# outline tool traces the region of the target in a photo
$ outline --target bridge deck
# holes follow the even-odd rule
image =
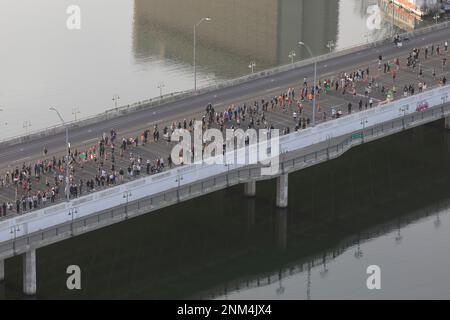
[[[118,172],[121,168],[125,171],[124,182],[138,178],[134,176],[128,176],[126,172],[130,164],[130,158],[142,157],[143,161],[141,174],[146,174],[146,161],[150,160],[153,166],[156,158],[163,158],[167,167],[167,158],[174,144],[168,142],[162,138],[162,130],[165,126],[169,126],[173,121],[182,123],[185,118],[188,122],[192,119],[200,120],[205,113],[205,106],[199,106],[195,112],[180,114],[177,118],[161,120],[158,125],[161,136],[158,142],[153,141],[152,133],[154,123],[148,123],[145,128],[137,126],[128,130],[118,133],[115,155],[115,168]],[[30,211],[29,205],[24,211],[21,202],[19,212],[17,212],[15,201],[24,197],[36,195],[38,191],[48,191],[55,183],[56,172],[49,172],[42,174],[39,180],[35,179],[33,167],[37,161],[49,160],[53,158],[62,159],[64,154],[61,150],[52,150],[52,146],[47,146],[49,150],[48,155],[38,154],[26,159],[18,159],[12,163],[0,163],[0,176],[4,179],[6,172],[12,173],[15,169],[21,170],[23,164],[31,165],[31,191],[26,191],[23,184],[17,187],[11,182],[0,187],[0,205],[9,202],[14,204],[12,210],[7,210],[7,216],[19,214]],[[439,81],[444,77],[448,78],[450,69],[448,64],[443,68],[443,57],[450,58],[449,52],[445,52],[441,43],[441,54],[430,56],[425,61],[423,49],[421,50],[420,61],[414,69],[406,66],[407,55],[400,56],[400,68],[396,76],[397,98],[403,97],[403,86],[413,85],[417,94],[419,82],[425,82],[429,89],[440,85]],[[332,108],[342,111],[343,115],[348,114],[347,104],[352,103],[352,112],[357,112],[359,108],[358,103],[362,99],[364,110],[370,99],[364,94],[369,81],[367,77],[360,81],[355,81],[356,93],[343,93],[342,88],[329,90],[318,95],[317,100],[319,110],[316,116],[317,122],[330,121]],[[374,102],[374,107],[386,99],[387,90],[392,89],[393,81],[392,76],[389,72],[385,73],[383,64],[387,63],[390,58],[391,65],[398,56],[384,57],[380,72],[376,54],[372,60],[363,65],[356,66],[352,69],[338,70],[328,72],[327,68],[320,69],[318,78],[322,81],[327,79],[338,80],[344,72],[351,73],[359,69],[364,70],[369,69],[374,84],[370,97]],[[98,142],[100,138],[94,138],[89,141],[71,146],[73,151],[83,152],[92,147],[96,147],[97,161],[77,161],[73,166],[75,171],[74,180],[78,186],[80,178],[85,182],[100,175],[100,169],[104,168],[107,173],[111,175],[112,160],[110,147],[106,147],[106,158],[100,159],[98,152]],[[256,129],[272,125],[276,128],[282,130],[288,127],[292,132],[298,122],[293,119],[293,112],[297,112],[297,102],[285,107],[276,106],[272,109],[270,102],[268,110],[264,112],[267,123],[258,125],[256,121],[262,119],[262,110],[257,114],[253,115]],[[249,107],[257,100],[261,105],[261,100],[269,101],[274,97],[286,92],[289,87],[294,88],[296,93],[296,102],[299,97],[300,89],[303,85],[303,78],[300,74],[298,80],[286,87],[280,87],[261,93],[254,93],[250,92],[245,96],[237,98],[233,101],[225,101],[214,105],[216,112],[223,113],[232,103],[236,106],[245,104]],[[150,130],[147,144],[143,146],[140,140],[137,147],[130,146],[124,153],[123,157],[119,156],[121,138],[139,137],[146,128]],[[307,99],[302,103],[305,109],[297,118],[312,119],[312,102]],[[251,117],[247,115],[245,121],[243,119],[239,127],[235,120],[226,122],[225,128],[240,127],[247,129]],[[61,201],[64,197],[64,191],[62,187],[55,201]],[[95,187],[94,191],[108,187],[106,184]],[[419,78],[419,68],[423,69],[423,75]],[[83,195],[87,192],[86,183],[83,187]],[[383,85],[386,89],[383,94],[382,90]],[[41,208],[43,204],[38,204],[37,208]],[[432,76],[434,69],[437,76]],[[45,186],[48,180],[50,187]],[[51,205],[49,199],[46,206]],[[212,126],[218,128],[215,122]],[[311,84],[310,78],[307,84]]]

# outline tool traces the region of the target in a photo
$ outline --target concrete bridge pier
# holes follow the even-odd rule
[[[3,281],[5,277],[4,261],[5,260],[0,260],[0,281]]]
[[[245,182],[244,188],[244,192],[245,196],[250,197],[255,197],[256,195],[256,181],[251,181],[246,183]]]
[[[23,288],[24,294],[29,295],[35,295],[36,293],[36,250],[31,250],[23,254]]]
[[[279,208],[287,208],[288,206],[288,174],[286,173],[278,177],[277,180],[276,186],[277,190],[276,197],[276,206]]]
[[[448,117],[446,117],[445,120],[445,128],[450,130],[450,116]]]

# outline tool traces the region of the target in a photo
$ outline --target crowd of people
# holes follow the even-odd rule
[[[20,214],[44,207],[66,198],[70,199],[141,176],[155,174],[173,166],[172,156],[144,159],[140,154],[140,147],[146,146],[150,139],[155,143],[165,140],[167,144],[171,143],[171,135],[178,129],[193,131],[197,119],[193,119],[172,122],[161,130],[156,124],[152,129],[145,129],[140,135],[118,139],[117,133],[114,129],[102,135],[96,144],[80,149],[69,149],[69,156],[47,157],[47,146],[43,151],[43,158],[27,165],[17,166],[13,171],[8,171],[0,177],[0,189],[9,188],[14,192],[15,200],[0,202],[0,217],[5,216],[10,212]],[[392,78],[392,91],[396,93],[396,79],[402,67],[412,71],[418,70],[417,82],[403,85],[403,95],[407,96],[426,90],[428,86],[425,77],[423,63],[431,57],[442,59],[442,72],[437,83],[446,85],[445,69],[447,60],[448,48],[447,42],[443,48],[435,46],[412,50],[404,62],[398,58],[386,61],[379,55],[375,72],[369,68],[357,68],[350,72],[341,72],[337,76],[319,79],[316,84],[304,78],[298,89],[291,87],[275,96],[250,103],[233,104],[220,111],[211,104],[207,105],[200,120],[203,130],[214,127],[223,131],[227,129],[275,129],[274,124],[270,120],[270,113],[275,112],[292,114],[292,123],[280,129],[282,134],[289,134],[292,130],[297,131],[307,128],[311,123],[308,112],[313,99],[317,98],[316,110],[323,122],[330,118],[339,118],[344,114],[340,107],[323,108],[318,98],[329,93],[354,97],[347,103],[347,114],[353,113],[353,99],[360,111],[374,107],[374,92],[380,97],[388,97],[387,79],[382,78],[388,75]],[[437,81],[436,69],[432,68],[430,75]]]

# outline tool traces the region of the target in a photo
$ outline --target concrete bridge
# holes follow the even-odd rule
[[[450,106],[449,102],[450,86],[438,86],[433,89],[334,120],[322,123],[317,126],[282,136],[279,142],[281,155],[270,153],[270,158],[279,158],[279,170],[272,175],[261,175],[261,165],[250,165],[235,163],[220,165],[193,164],[180,167],[96,192],[65,202],[20,215],[10,216],[0,222],[0,279],[4,278],[4,259],[17,255],[23,255],[24,292],[31,295],[36,293],[36,249],[41,247],[168,206],[239,184],[245,184],[245,196],[254,196],[256,192],[256,182],[261,180],[276,179],[277,196],[276,205],[281,208],[288,207],[288,177],[290,173],[336,158],[356,146],[434,121],[445,119],[445,126],[450,127]],[[255,96],[263,96],[263,92],[269,93],[282,87],[287,87],[312,73],[311,65],[300,64],[279,72],[266,72],[267,76],[261,75],[240,84],[236,84],[211,92],[205,89],[204,93],[152,108],[138,108],[133,112],[98,123],[93,118],[72,125],[71,145],[82,144],[112,127],[125,131],[131,127],[135,132],[150,121],[158,122],[167,117],[175,117],[180,110],[193,113],[212,101],[222,100],[225,105],[230,101],[235,101],[251,93]],[[449,28],[443,25],[442,29],[417,36],[410,35],[410,40],[401,50],[388,42],[379,43],[376,47],[366,46],[322,60],[318,68],[323,72],[334,72],[357,65],[369,65],[379,54],[393,58],[406,53],[413,48],[447,40]],[[64,146],[58,133],[61,128],[54,128],[48,131],[3,142],[0,156],[3,163],[35,157],[42,151],[43,146],[54,145]]]

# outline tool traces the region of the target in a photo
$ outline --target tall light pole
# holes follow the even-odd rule
[[[24,121],[23,125],[23,129],[24,127],[27,135],[28,133],[29,127],[31,127],[32,126],[31,121],[27,120],[28,121]]]
[[[4,111],[1,107],[0,110],[0,112],[3,112]],[[4,124],[6,127],[8,123],[6,122]],[[1,126],[1,122],[0,124]]]
[[[251,69],[251,72],[253,75],[254,71],[255,66],[256,68],[256,63],[255,61],[251,61],[249,64],[248,68]]]
[[[292,50],[289,54],[289,56],[288,56],[291,60],[291,64],[295,63],[294,62],[294,58],[296,57],[296,53],[295,50]]]
[[[314,75],[313,94],[313,105],[312,122],[312,126],[315,127],[316,123],[315,117],[316,115],[316,94],[317,74],[317,58],[316,60],[311,50],[308,45],[307,45],[303,42],[299,42],[298,44],[305,47],[308,51],[311,56],[314,60]]]
[[[328,41],[327,46],[326,44],[327,48],[329,48],[330,53],[332,53],[333,49],[335,46],[335,44],[333,40],[329,40],[331,41]]]
[[[115,104],[115,107],[117,110],[118,102],[120,100],[120,96],[118,95],[114,95],[112,99],[112,100]]]
[[[74,115],[74,118],[76,122],[77,120],[77,114],[80,114],[81,113],[79,109],[79,108],[76,107],[72,109],[72,115]]]
[[[69,144],[68,127],[67,123],[66,123],[57,109],[53,107],[52,107],[48,110],[56,112],[63,125],[65,126],[66,142],[66,152],[65,173],[65,185],[66,201],[69,201],[70,199],[69,179],[68,174],[68,167],[70,154],[69,153]]]
[[[132,193],[129,191],[127,191],[123,193],[123,198],[126,199],[126,204],[125,211],[126,217],[124,218],[128,219],[128,206],[129,200],[132,196]]]
[[[197,91],[197,78],[196,59],[196,30],[197,28],[202,22],[207,21],[211,21],[211,18],[207,17],[205,17],[200,20],[194,26],[194,91]]]
[[[160,90],[160,98],[161,100],[163,95],[162,91],[165,86],[164,82],[160,82],[158,83],[158,87]]]
[[[433,20],[434,18],[436,25],[438,22],[438,18],[439,20],[440,16],[437,12],[433,17]]]
[[[366,126],[368,123],[367,116],[365,119],[364,117],[361,121],[361,124],[363,129],[362,134],[362,141],[364,144],[365,140],[365,130]]]
[[[368,44],[369,43],[369,39],[371,35],[371,33],[370,32],[366,32],[364,35],[366,39],[366,43]]]

